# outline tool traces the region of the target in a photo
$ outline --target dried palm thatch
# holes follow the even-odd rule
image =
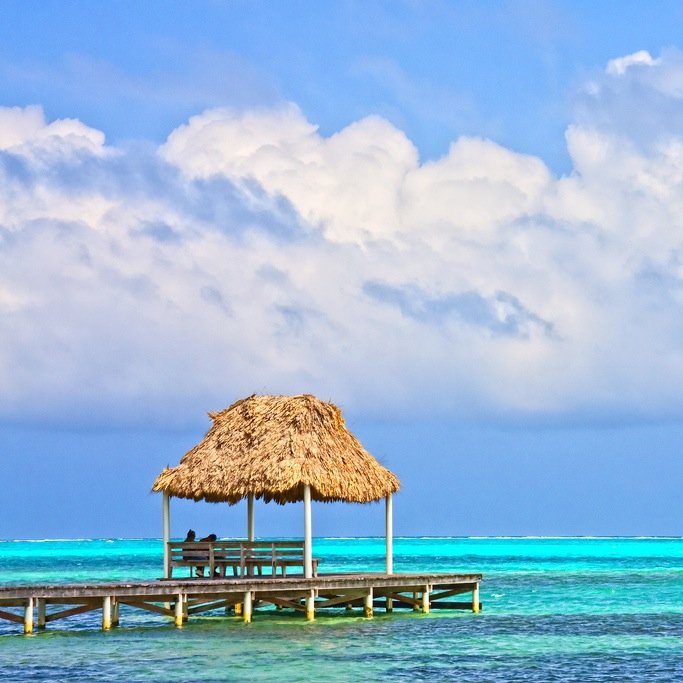
[[[233,504],[250,495],[268,502],[272,500],[281,504],[303,500],[303,485],[310,484],[312,500],[321,501],[342,501],[364,503],[380,499],[399,490],[400,485],[396,476],[377,462],[347,429],[340,410],[332,404],[323,402],[311,395],[287,396],[253,396],[236,402],[220,413],[208,413],[214,423],[202,441],[184,455],[178,466],[165,469],[154,482],[152,490],[165,492],[175,497]]]

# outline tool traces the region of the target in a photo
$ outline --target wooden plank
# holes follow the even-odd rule
[[[2,610],[0,610],[0,618],[16,623],[23,624],[24,619],[23,616],[18,615],[13,613]]]
[[[192,608],[188,607],[187,612],[189,614],[196,614],[204,612],[211,611],[222,608],[234,606],[235,602],[230,601],[226,600],[218,600],[216,601],[212,601],[208,603],[205,603],[191,607]]]
[[[300,602],[296,599],[287,599],[282,597],[270,595],[265,595],[263,596],[259,596],[259,599],[265,602],[271,603],[277,607],[286,608],[290,608],[301,612],[305,612],[305,607],[304,603]]]
[[[318,602],[316,602],[316,608],[325,608],[335,606],[341,604],[349,604],[359,600],[361,604],[365,596],[366,592],[354,592],[326,599],[324,598]]]
[[[472,602],[452,601],[446,601],[448,600],[434,602],[430,598],[430,609],[459,610],[465,610],[470,611],[472,608]],[[401,599],[393,598],[393,607],[412,609],[414,606],[414,601],[408,601]],[[382,607],[385,603],[381,600],[374,600],[374,607]],[[422,605],[422,601],[418,599],[417,603],[420,607]],[[480,611],[484,604],[479,603]]]
[[[452,601],[441,601],[437,602],[430,602],[431,609],[467,610],[470,611],[472,610],[472,602]],[[483,609],[483,603],[479,602],[479,610]]]
[[[472,591],[472,588],[468,586],[464,587],[461,587],[437,593],[433,591],[432,596],[434,600],[441,600],[445,598],[470,592]]]
[[[171,617],[175,615],[174,610],[165,608],[150,602],[139,601],[119,600],[120,604],[123,604],[143,610]]]
[[[61,619],[90,611],[94,611],[100,609],[101,605],[99,604],[89,603],[76,606],[69,609],[51,613],[49,614],[46,613],[45,619],[46,623],[52,622]]]
[[[422,600],[418,599],[398,593],[390,593],[385,596],[394,600],[394,605],[403,606],[414,608],[421,608],[422,604]]]

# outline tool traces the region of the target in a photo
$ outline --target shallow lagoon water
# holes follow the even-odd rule
[[[395,541],[395,571],[482,571],[485,575],[481,593],[484,610],[479,616],[466,612],[436,612],[426,615],[402,611],[387,616],[377,609],[372,621],[340,610],[307,623],[299,614],[257,612],[251,626],[222,613],[194,618],[180,631],[162,617],[122,607],[120,628],[101,633],[98,612],[51,624],[47,631],[25,638],[16,624],[0,623],[0,681],[116,681],[141,683],[171,681],[475,681],[480,682],[683,681],[683,539],[642,539],[400,538]],[[157,540],[84,540],[80,541],[0,542],[0,583],[14,583],[157,578],[160,573],[161,542]],[[383,539],[315,539],[315,555],[322,560],[321,571],[382,571]]]

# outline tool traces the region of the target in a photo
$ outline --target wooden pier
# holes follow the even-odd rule
[[[101,628],[106,630],[119,625],[121,604],[172,618],[177,627],[181,627],[191,616],[219,609],[242,618],[245,623],[250,623],[256,606],[270,606],[302,612],[308,620],[314,620],[316,610],[331,608],[362,609],[365,617],[372,617],[374,608],[382,608],[388,612],[401,608],[427,613],[432,609],[465,609],[480,612],[479,591],[482,574],[427,574],[423,573],[397,574],[346,573],[342,574],[326,574],[313,578],[273,576],[200,579],[173,579],[127,582],[53,584],[0,586],[0,618],[22,625],[24,633],[31,634],[35,628],[44,629],[49,623],[87,612],[101,610]],[[472,598],[465,602],[453,601],[453,597],[470,593]]]

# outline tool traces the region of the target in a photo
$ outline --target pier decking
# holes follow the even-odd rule
[[[101,610],[103,630],[119,625],[121,605],[137,608],[172,618],[179,628],[193,615],[221,609],[234,613],[249,624],[257,605],[271,605],[303,612],[309,620],[314,619],[316,610],[335,607],[362,608],[365,617],[372,617],[374,607],[380,607],[389,612],[396,608],[406,608],[427,613],[432,609],[470,609],[474,612],[480,611],[479,591],[482,574],[444,574],[410,573],[403,574],[341,573],[308,578],[302,576],[218,578],[95,583],[43,584],[0,586],[0,618],[23,625],[24,634],[32,633],[35,625],[41,630],[49,623],[85,612]],[[471,593],[471,600],[464,602],[452,601],[453,597]]]

